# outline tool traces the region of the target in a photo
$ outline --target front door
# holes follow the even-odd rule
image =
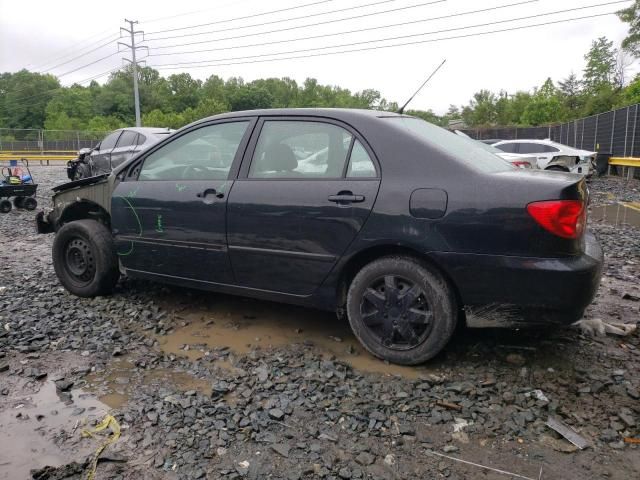
[[[314,120],[268,120],[262,121],[259,135],[255,135],[249,148],[254,154],[246,158],[238,179],[234,184],[228,200],[228,237],[229,251],[236,282],[242,286],[303,296],[310,295],[321,284],[345,250],[354,239],[369,215],[379,189],[379,177],[371,152],[352,130],[342,125]]]
[[[226,284],[232,280],[226,245],[226,209],[227,195],[231,186],[232,167],[239,161],[249,136],[251,120],[239,119],[234,121],[221,122],[197,127],[154,149],[128,171],[129,177],[117,186],[112,199],[112,219],[117,252],[124,267],[134,274],[159,276],[169,279]]]
[[[93,175],[97,175],[111,172],[111,153],[122,133],[122,130],[118,130],[108,135],[90,155],[89,160],[91,164]]]

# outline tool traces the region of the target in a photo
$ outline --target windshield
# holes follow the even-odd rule
[[[496,155],[494,150],[499,152],[499,150],[471,139],[462,137],[442,128],[417,118],[399,117],[383,117],[383,119],[395,122],[412,134],[444,150],[473,168],[489,173],[509,170],[513,168],[509,163]]]

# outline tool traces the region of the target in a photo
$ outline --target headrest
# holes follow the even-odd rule
[[[294,171],[298,166],[298,162],[295,155],[292,150],[288,145],[281,143],[272,145],[266,149],[263,161],[262,160],[261,171]]]

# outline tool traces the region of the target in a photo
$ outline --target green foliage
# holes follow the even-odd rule
[[[613,41],[608,41],[606,37],[601,37],[592,42],[591,48],[584,57],[587,63],[583,73],[583,84],[587,93],[597,94],[599,90],[613,84],[617,83],[616,72],[618,50],[613,47]]]
[[[17,128],[40,128],[44,125],[45,117],[45,109],[48,103],[58,90],[60,83],[54,76],[48,74],[44,75],[25,70],[13,73],[0,73],[0,127]]]
[[[640,0],[634,0],[632,5],[618,12],[617,13],[620,19],[624,22],[629,24],[629,32],[627,37],[623,40],[622,45],[623,49],[636,57],[640,57]]]

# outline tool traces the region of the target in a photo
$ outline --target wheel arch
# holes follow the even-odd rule
[[[352,280],[358,272],[366,265],[380,258],[393,255],[409,257],[413,259],[417,262],[430,267],[438,271],[449,285],[456,296],[456,302],[460,309],[463,306],[461,296],[457,286],[451,277],[443,267],[426,254],[420,252],[416,249],[408,246],[393,244],[381,244],[366,248],[352,255],[340,270],[339,279],[337,283],[336,290],[337,308],[338,312],[342,312],[346,303],[347,293]]]
[[[110,229],[111,225],[111,216],[103,207],[96,203],[88,200],[81,200],[71,204],[64,208],[56,223],[56,231],[65,224],[77,220],[89,219],[97,221],[103,224]]]

